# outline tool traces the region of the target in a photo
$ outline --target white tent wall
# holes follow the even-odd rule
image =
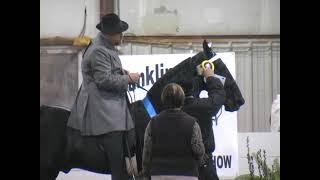
[[[132,25],[127,32],[137,35],[159,35],[163,34],[168,35],[240,35],[280,34],[280,0],[196,0],[198,1],[186,0],[118,0],[120,5],[120,16]]]
[[[87,12],[86,35],[91,37],[95,36],[98,31],[95,27],[99,20],[100,13],[99,8],[99,0],[40,0],[40,38],[47,38],[59,36],[59,37],[72,38],[78,36],[82,29],[84,21],[84,16],[85,4],[87,8]]]
[[[270,131],[270,114],[272,101],[280,91],[280,0],[201,0],[197,1],[167,0],[138,0],[134,1],[126,0],[113,0],[115,11],[120,14],[121,19],[126,20],[130,26],[128,32],[137,35],[154,35],[169,34],[173,36],[188,35],[199,35],[199,42],[202,35],[244,35],[239,39],[213,39],[214,50],[218,52],[234,51],[236,56],[236,79],[246,101],[238,113],[238,132],[265,132]],[[61,37],[74,38],[80,33],[83,23],[85,3],[87,6],[87,21],[86,34],[93,38],[98,32],[95,27],[99,20],[100,12],[100,1],[96,0],[40,0],[40,43],[43,38]],[[64,61],[72,65],[65,67],[59,71],[64,71],[72,67],[72,76],[65,74],[67,79],[73,78],[74,83],[58,84],[64,91],[57,93],[52,92],[52,87],[47,84],[51,82],[49,76],[58,76],[59,73],[41,70],[42,76],[48,76],[41,79],[40,85],[41,89],[40,98],[48,103],[62,104],[70,107],[73,102],[73,98],[65,98],[76,94],[76,88],[81,74],[78,70],[80,63],[73,59],[82,56],[78,54],[81,49],[70,46],[62,46],[58,44],[54,46],[40,45],[40,68]],[[121,47],[121,54],[149,54],[197,52],[201,50],[201,43],[190,43],[186,42],[181,44],[171,43],[164,45],[156,45],[148,43],[142,43],[125,42]],[[278,35],[278,38],[259,38],[253,39],[244,37],[248,35],[269,35]],[[142,23],[146,16],[155,17],[154,21],[147,21]],[[159,23],[154,27],[160,27],[163,31],[151,28],[153,22]],[[177,25],[179,31],[173,30],[172,24]],[[70,56],[69,51],[73,51],[74,55]],[[42,85],[47,78],[46,86]],[[44,93],[53,97],[45,97]],[[165,16],[168,21],[162,21]],[[71,85],[73,87],[62,87]],[[78,77],[74,75],[78,72]],[[50,99],[55,100],[50,103]],[[64,92],[68,90],[73,92]]]
[[[195,1],[187,0],[120,0],[113,0],[115,9],[122,19],[126,20],[130,26],[127,32],[137,35],[159,35],[163,34],[178,35],[249,35],[274,34],[280,34],[280,0],[201,0]],[[87,26],[86,31],[89,36],[95,36],[97,32],[95,26],[99,20],[100,10],[99,0],[40,0],[40,38],[44,38],[57,36],[66,37],[75,37],[80,33],[83,24],[85,3],[87,6]]]

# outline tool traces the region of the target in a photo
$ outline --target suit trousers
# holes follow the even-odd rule
[[[98,136],[98,140],[97,142],[99,147],[102,148],[109,163],[111,170],[111,176],[112,180],[128,180],[128,174],[126,170],[124,156],[124,148],[126,147],[124,143],[124,131],[115,131],[106,134],[100,135]]]
[[[217,173],[216,168],[215,162],[213,162],[212,155],[211,153],[207,153],[208,157],[209,157],[207,161],[204,166],[199,167],[199,180],[219,180]]]

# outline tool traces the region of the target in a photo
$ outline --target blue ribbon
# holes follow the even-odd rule
[[[145,108],[146,109],[148,113],[151,118],[155,116],[156,115],[157,115],[156,111],[153,105],[148,96],[147,94],[146,97],[142,100]]]

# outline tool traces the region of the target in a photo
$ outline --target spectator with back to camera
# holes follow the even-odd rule
[[[164,110],[150,120],[148,124],[145,132],[143,154],[143,160],[142,162],[144,179],[149,179],[150,175],[152,180],[159,180],[163,179],[170,180],[198,180],[198,171],[199,161],[201,160],[204,153],[204,147],[199,126],[196,119],[181,110],[185,97],[183,90],[178,84],[170,83],[164,87],[161,97],[161,100],[165,108]]]

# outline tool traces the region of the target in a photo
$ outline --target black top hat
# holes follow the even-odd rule
[[[109,14],[107,14],[102,17],[100,23],[97,24],[96,27],[99,30],[104,33],[118,33],[126,31],[128,28],[128,24],[124,21],[120,20],[120,19],[117,14],[111,13]]]

